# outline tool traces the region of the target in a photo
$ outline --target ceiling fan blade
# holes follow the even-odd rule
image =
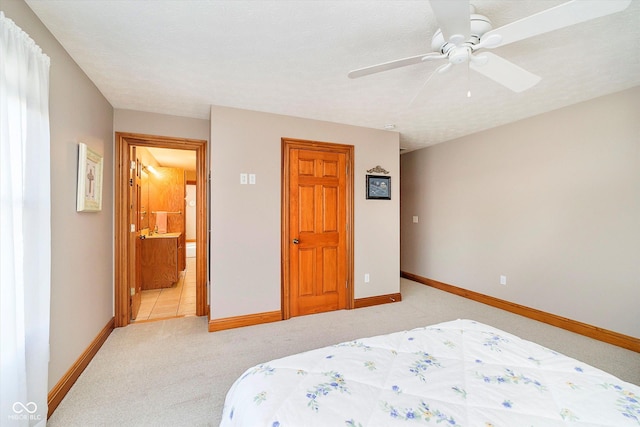
[[[542,79],[538,76],[533,74],[510,62],[490,52],[484,52],[480,57],[487,57],[488,59],[484,65],[480,65],[482,61],[471,61],[469,64],[470,68],[489,78],[515,92],[521,92],[530,88],[537,84]]]
[[[435,15],[437,21],[443,34],[445,41],[450,41],[456,44],[462,43],[470,38],[470,10],[469,1],[465,0],[430,0],[431,7]]]
[[[627,8],[632,0],[603,0],[597,1],[573,0],[492,30],[483,35],[482,40],[495,35],[501,36],[501,41],[496,44],[486,45],[487,49],[505,45],[538,35],[618,12]]]
[[[435,53],[428,53],[426,54],[418,55],[397,60],[387,62],[354,70],[348,73],[348,77],[354,79],[372,74],[421,63],[427,60],[445,58],[446,55]]]

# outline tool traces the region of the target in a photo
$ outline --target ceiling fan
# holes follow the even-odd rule
[[[475,8],[464,0],[429,0],[439,26],[432,39],[432,52],[391,61],[354,70],[348,73],[348,78],[357,78],[402,67],[435,60],[446,60],[447,62],[436,69],[435,73],[444,73],[456,65],[463,64],[515,92],[521,92],[535,86],[541,78],[490,52],[475,53],[481,49],[492,49],[542,34],[621,11],[629,6],[632,0],[605,0],[597,1],[573,0],[497,28],[493,30],[491,22],[487,17],[475,13]]]

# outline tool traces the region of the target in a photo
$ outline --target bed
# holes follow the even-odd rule
[[[456,320],[422,328],[347,342],[278,359],[252,367],[236,380],[227,394],[220,426],[282,427],[303,426],[400,426],[423,425],[458,426],[640,426],[640,387],[623,381],[608,373],[493,327],[469,320]]]

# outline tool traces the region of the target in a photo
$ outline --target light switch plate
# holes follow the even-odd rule
[[[254,174],[249,174],[249,184],[251,185],[255,185],[256,183],[256,175]]]
[[[247,174],[245,173],[241,173],[240,176],[240,184],[245,185],[246,185],[248,181],[247,180]]]

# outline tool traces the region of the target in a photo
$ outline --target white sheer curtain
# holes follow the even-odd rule
[[[48,99],[49,95],[49,59],[28,35],[0,12],[0,189],[1,203],[0,242],[0,300],[1,402],[0,425],[45,425],[47,416],[49,340],[51,232],[50,209],[50,145]]]

